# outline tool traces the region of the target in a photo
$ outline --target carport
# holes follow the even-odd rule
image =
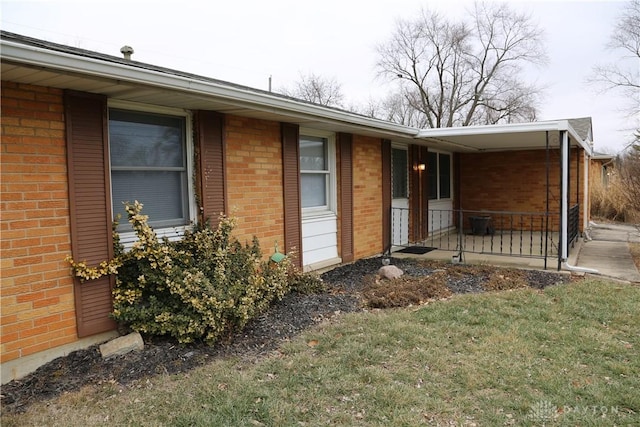
[[[462,256],[466,252],[498,255],[543,258],[546,269],[548,259],[557,259],[557,269],[567,262],[570,249],[588,223],[588,193],[589,159],[592,154],[591,118],[581,118],[540,122],[421,130],[414,143],[429,150],[446,150],[453,155],[452,167],[453,199],[452,209],[440,210],[430,206],[428,192],[428,171],[418,156],[414,156],[408,170],[422,186],[416,186],[411,197],[422,199],[423,204],[411,203],[408,210],[415,210],[418,205],[427,212],[411,212],[406,216],[413,221],[412,228],[426,230],[410,243],[450,251]],[[474,220],[488,218],[491,226],[480,232],[472,228]],[[403,217],[392,213],[391,218]],[[427,174],[426,179],[421,179],[421,174]],[[397,228],[392,223],[391,232]]]

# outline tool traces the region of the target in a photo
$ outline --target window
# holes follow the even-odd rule
[[[300,159],[301,193],[302,208],[304,213],[317,213],[333,211],[335,204],[335,178],[333,172],[335,166],[333,142],[333,137],[323,136],[315,132],[311,134],[301,132],[300,139]]]
[[[114,217],[119,213],[122,217],[118,231],[131,231],[123,203],[137,200],[144,205],[143,213],[149,216],[149,224],[156,229],[189,225],[190,219],[188,156],[186,140],[187,130],[187,117],[183,115],[171,115],[111,108],[109,112],[109,135],[111,171],[112,205]]]
[[[429,200],[447,199],[451,198],[451,155],[449,154],[434,152],[430,151],[428,154],[428,166],[427,164]]]
[[[408,169],[407,150],[405,149],[392,148],[392,198],[408,198]]]
[[[451,168],[451,157],[449,154],[445,154],[439,153],[439,199],[447,199],[451,197],[451,178],[450,174]]]

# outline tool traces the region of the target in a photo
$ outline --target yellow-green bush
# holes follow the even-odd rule
[[[287,258],[278,264],[263,259],[258,241],[255,237],[252,243],[243,245],[231,235],[236,223],[232,218],[222,217],[216,230],[207,224],[196,226],[178,242],[158,239],[155,232],[148,224],[148,217],[142,214],[142,204],[136,202],[126,206],[129,220],[138,238],[129,251],[124,250],[115,231],[116,253],[114,259],[104,262],[94,269],[69,259],[75,274],[83,280],[95,279],[104,275],[116,273],[116,285],[113,292],[113,318],[127,328],[147,334],[172,336],[182,343],[202,339],[210,343],[245,326],[248,321],[266,309],[273,301],[281,299],[289,290],[289,272],[296,272]]]

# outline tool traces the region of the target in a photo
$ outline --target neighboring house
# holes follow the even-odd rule
[[[613,175],[616,161],[616,155],[594,152],[590,159],[589,190],[590,199],[595,202],[594,207],[599,210],[602,206],[598,207],[598,200],[601,200],[602,193],[610,190],[608,188],[610,180]],[[591,203],[588,208],[588,217],[591,218]],[[604,213],[600,212],[598,213],[601,215]],[[596,197],[591,198],[594,194]],[[595,190],[595,193],[591,193]]]
[[[594,152],[591,158],[591,174],[590,179],[592,183],[598,182],[607,188],[612,173],[613,173],[616,157],[616,155]]]
[[[115,335],[115,324],[110,318],[112,280],[106,278],[82,284],[72,277],[66,255],[94,264],[113,256],[111,226],[116,214],[123,213],[122,201],[140,200],[158,234],[177,240],[189,225],[225,213],[238,218],[237,235],[241,241],[257,236],[267,256],[275,246],[298,253],[297,262],[306,269],[316,269],[378,255],[431,237],[466,230],[467,217],[477,212],[503,212],[510,222],[493,224],[499,230],[554,234],[558,266],[567,259],[570,244],[588,221],[588,176],[591,136],[579,134],[587,119],[443,129],[417,129],[213,79],[4,32],[1,39],[2,63],[2,219],[2,341],[0,349],[3,382],[23,375],[48,360]],[[135,236],[121,223],[122,242],[130,244]],[[520,213],[533,213],[528,220]]]

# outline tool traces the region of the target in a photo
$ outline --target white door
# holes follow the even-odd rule
[[[407,245],[409,241],[409,203],[408,180],[408,151],[406,147],[394,147],[392,149],[392,213],[391,217],[392,225],[392,245],[396,246],[403,245]]]
[[[452,162],[452,153],[430,150],[428,154],[428,162],[427,169],[429,184],[428,183],[429,201],[428,230],[430,235],[450,230],[454,226],[453,199]]]

